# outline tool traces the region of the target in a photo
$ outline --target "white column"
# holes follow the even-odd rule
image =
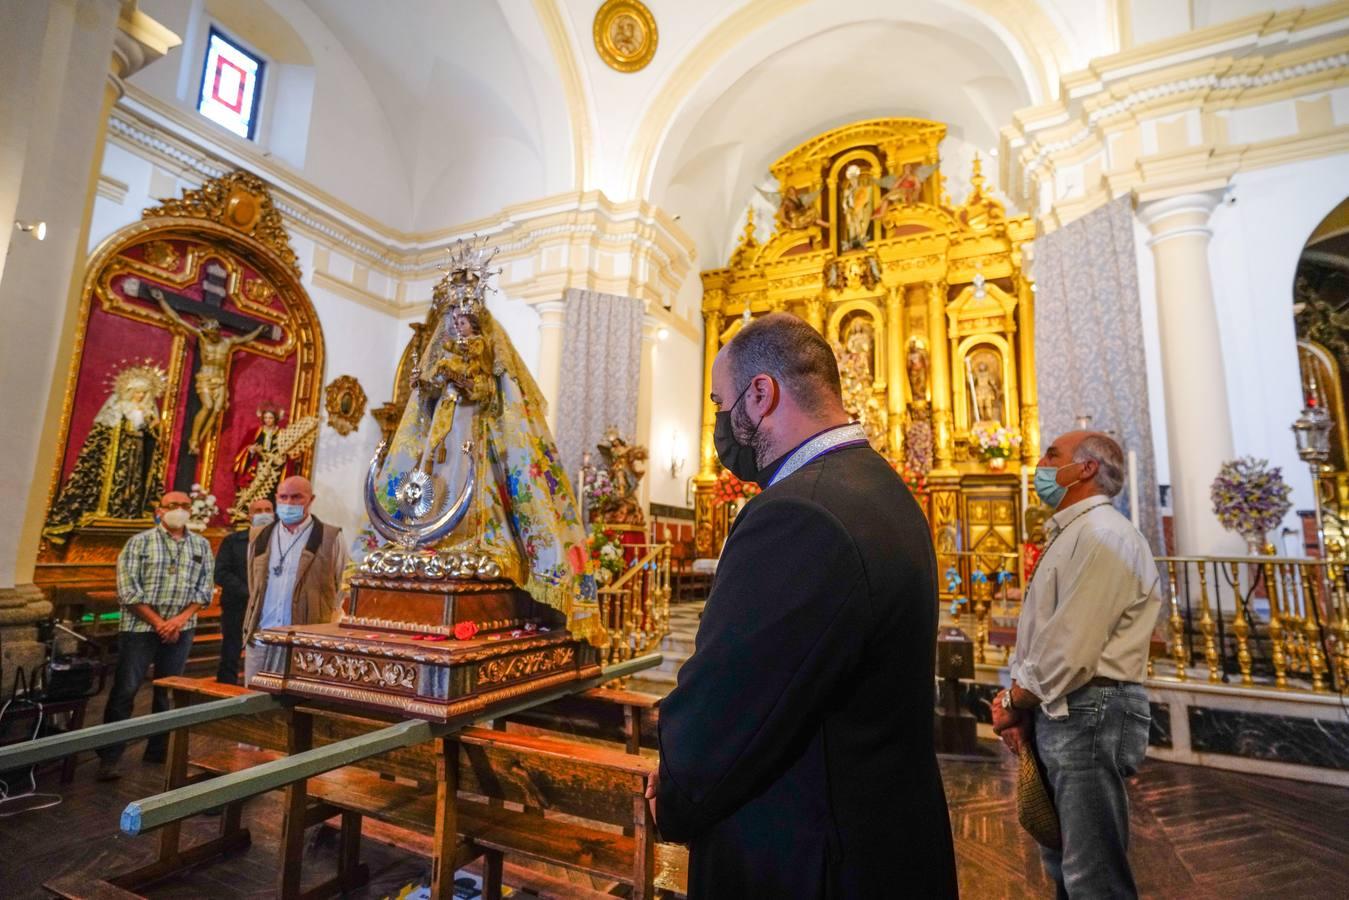
[[[1178,554],[1243,554],[1243,540],[1222,528],[1211,510],[1210,486],[1222,463],[1235,455],[1224,366],[1208,256],[1210,237],[1209,216],[1221,199],[1221,192],[1204,192],[1166,198],[1141,205],[1137,215],[1153,236],[1148,242],[1154,261],[1163,368],[1172,501],[1176,547]]]
[[[538,386],[548,404],[547,419],[550,430],[556,435],[556,410],[559,402],[565,307],[565,301],[555,300],[533,304],[540,316],[539,327],[540,337]]]

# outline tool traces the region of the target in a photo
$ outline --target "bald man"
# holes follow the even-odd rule
[[[157,526],[132,536],[118,555],[117,582],[121,613],[117,666],[103,721],[116,722],[130,717],[136,695],[153,663],[155,679],[183,673],[193,639],[197,611],[208,606],[211,601],[213,561],[209,542],[187,529],[191,501],[186,493],[166,492],[155,510]],[[124,744],[101,748],[98,780],[116,780]],[[166,753],[167,735],[149,737],[143,759],[149,762],[163,762]],[[152,709],[156,713],[169,709],[167,693],[155,688]]]
[[[245,685],[258,672],[263,661],[262,649],[254,644],[253,637],[259,629],[334,622],[340,613],[341,579],[349,558],[339,528],[322,522],[309,512],[315,497],[310,482],[302,476],[291,476],[282,481],[276,492],[276,522],[251,530],[248,549],[249,600],[244,619],[245,661]]]
[[[1160,610],[1159,575],[1148,541],[1110,502],[1124,485],[1124,455],[1117,441],[1100,432],[1075,431],[1060,436],[1048,447],[1035,472],[1036,495],[1055,513],[1044,524],[1048,542],[1024,592],[1015,652],[1009,663],[1011,686],[993,700],[993,728],[1014,753],[1029,741],[1043,766],[1060,824],[1061,848],[1042,847],[1042,860],[1061,897],[1137,897],[1128,857],[1129,827],[1125,779],[1136,771],[1146,754],[1151,711],[1144,685],[1150,640]]]

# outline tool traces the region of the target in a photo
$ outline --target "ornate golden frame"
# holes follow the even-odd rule
[[[325,390],[325,406],[328,416],[329,425],[340,435],[345,436],[359,428],[360,421],[365,412],[368,397],[354,376],[343,375],[331,382]]]
[[[638,0],[606,0],[597,11],[593,23],[593,38],[596,49],[603,61],[612,68],[621,72],[636,72],[646,67],[654,56],[658,42],[658,31],[654,17],[647,7]],[[639,31],[639,42],[636,50],[628,51],[618,46],[613,40],[611,29],[616,20],[625,17],[634,21]]]
[[[145,211],[146,218],[119,229],[99,244],[86,265],[74,350],[67,373],[58,442],[60,450],[53,467],[47,499],[48,509],[58,491],[70,433],[73,407],[93,303],[108,312],[148,324],[167,325],[167,320],[160,311],[129,306],[110,289],[112,278],[126,274],[144,275],[169,284],[188,285],[209,253],[190,249],[185,273],[174,274],[150,263],[137,263],[119,255],[132,247],[175,239],[212,242],[247,259],[277,290],[289,314],[284,320],[250,291],[238,267],[225,260],[231,295],[239,295],[239,306],[258,318],[284,326],[287,339],[273,347],[243,345],[237,350],[280,360],[299,353],[290,406],[291,419],[317,414],[325,345],[318,316],[300,280],[300,270],[264,184],[249,173],[236,172],[184,193],[184,197]],[[185,388],[183,373],[184,337],[174,332],[162,421],[167,434],[176,427],[178,400]],[[219,426],[208,438],[199,460],[199,471],[213,473],[218,453]],[[295,461],[301,474],[312,473],[313,451],[311,447]],[[165,210],[193,215],[157,215]]]

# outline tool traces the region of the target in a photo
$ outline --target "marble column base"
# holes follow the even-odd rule
[[[16,680],[15,671],[22,669],[29,684],[45,660],[47,646],[38,642],[36,623],[52,617],[53,607],[41,590],[31,584],[0,589],[0,702],[8,698],[12,693]]]

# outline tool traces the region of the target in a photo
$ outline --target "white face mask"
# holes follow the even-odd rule
[[[264,527],[271,524],[275,521],[275,517],[273,513],[265,512],[260,512],[252,516],[251,523],[254,527]]]
[[[165,512],[161,517],[163,522],[166,527],[172,530],[176,530],[184,528],[189,521],[190,515],[187,510],[179,509],[172,509]]]

